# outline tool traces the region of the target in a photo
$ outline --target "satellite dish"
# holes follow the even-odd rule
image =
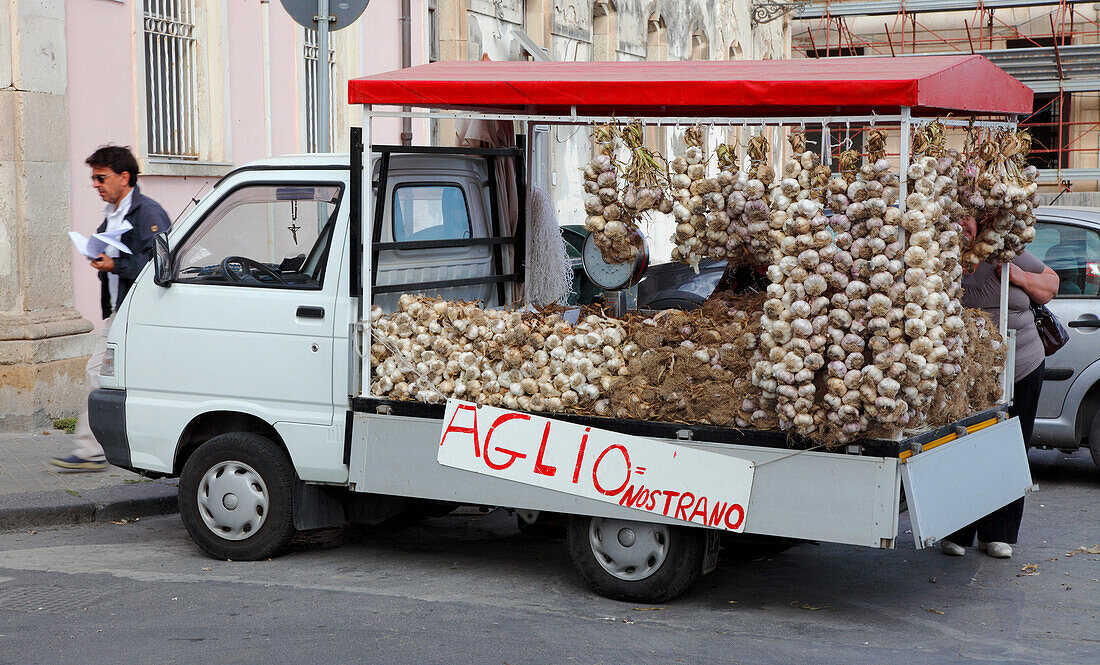
[[[360,17],[370,0],[328,0],[329,15],[336,18],[329,23],[329,31],[337,30],[350,26]],[[281,4],[295,22],[309,29],[317,29],[317,24],[313,17],[318,15],[319,0],[281,0]]]

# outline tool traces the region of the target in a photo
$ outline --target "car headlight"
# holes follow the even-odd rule
[[[105,351],[100,370],[100,376],[113,377],[115,374],[115,353],[116,349],[114,347],[108,346]]]

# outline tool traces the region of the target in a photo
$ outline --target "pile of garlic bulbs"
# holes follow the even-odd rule
[[[727,239],[724,253],[716,253],[717,258],[724,257],[731,263],[738,263],[744,261],[746,251],[750,238],[743,216],[748,201],[743,191],[749,179],[747,174],[738,169],[736,147],[723,143],[718,145],[716,152],[718,167],[717,179],[725,200],[725,213],[728,223],[726,230]]]
[[[586,214],[585,227],[591,234],[604,259],[610,263],[626,263],[634,260],[641,250],[639,224],[648,211],[673,212],[673,204],[665,195],[664,168],[660,155],[649,150],[642,145],[643,130],[637,122],[621,130],[609,125],[598,126],[592,133],[593,144],[598,147],[598,154],[583,167],[585,196],[584,205]],[[620,174],[620,166],[615,160],[615,151],[620,144],[631,153],[631,162]]]
[[[634,240],[637,229],[634,216],[620,203],[620,177],[614,155],[616,144],[616,133],[613,127],[605,125],[594,129],[593,140],[599,147],[599,153],[583,167],[585,196],[584,203],[586,216],[585,227],[592,235],[597,246],[606,260],[617,263],[633,260],[637,255],[638,249]]]
[[[744,382],[748,368],[746,360],[759,330],[760,295],[739,295],[726,293],[713,295],[700,308],[690,311],[666,310],[649,315],[632,315],[627,319],[628,338],[642,350],[628,362],[626,375],[610,392],[611,412],[615,417],[731,426],[738,425],[740,408],[758,392]]]
[[[739,232],[741,215],[745,206],[745,197],[737,191],[748,179],[736,175],[736,162],[730,145],[720,145],[718,149],[718,172],[716,177],[708,177],[708,159],[704,149],[705,139],[699,126],[686,129],[684,140],[686,148],[684,156],[673,159],[670,163],[672,196],[676,201],[672,209],[677,225],[670,240],[674,244],[671,260],[687,263],[698,273],[700,261],[705,258],[724,259],[739,259],[743,238]]]
[[[836,249],[830,256],[836,272],[831,288],[828,335],[829,343],[825,405],[827,409],[826,420],[839,429],[838,438],[846,441],[876,426],[890,430],[904,425],[908,405],[900,398],[901,380],[905,372],[904,357],[908,350],[904,342],[901,312],[897,305],[903,295],[899,210],[891,206],[897,201],[898,179],[885,155],[885,132],[873,129],[868,134],[868,162],[858,167],[858,155],[848,150],[840,158],[841,176],[835,176],[828,182],[828,204],[834,213],[829,220]]]
[[[627,342],[623,321],[590,314],[573,326],[555,314],[544,316],[510,311],[482,309],[478,303],[449,302],[404,294],[399,298],[397,311],[387,315],[377,306],[372,309],[370,358],[375,373],[371,388],[373,395],[394,399],[438,403],[452,397],[510,409],[539,412],[561,412],[567,410],[590,410],[606,412],[608,403],[599,401],[626,372],[626,362],[639,353],[638,345]]]
[[[716,175],[710,176],[702,131],[696,126],[685,134],[686,151],[663,170],[660,156],[645,148],[641,125],[597,128],[593,136],[601,151],[585,168],[586,224],[608,261],[623,262],[635,257],[638,221],[649,211],[672,212],[676,221],[672,258],[697,268],[704,258],[727,258],[732,266],[761,264],[770,283],[755,302],[713,296],[707,303],[712,312],[628,315],[621,321],[592,313],[573,328],[557,316],[481,311],[476,305],[407,299],[396,314],[378,317],[371,353],[376,365],[375,393],[393,398],[437,402],[452,396],[525,411],[569,411],[625,418],[667,420],[780,430],[832,443],[868,436],[895,436],[905,429],[933,424],[958,408],[981,407],[996,390],[990,369],[1005,360],[995,331],[979,315],[965,313],[960,303],[963,268],[989,255],[1010,259],[1032,238],[1034,170],[1023,164],[1027,135],[993,134],[963,154],[945,148],[943,124],[932,123],[915,133],[912,162],[904,165],[906,198],[899,208],[900,176],[886,157],[886,133],[873,127],[867,133],[867,159],[852,149],[839,156],[839,175],[832,175],[798,131],[790,135],[791,152],[776,174],[770,161],[771,147],[762,133],[752,136],[741,172],[732,146],[718,146]],[[958,222],[979,196],[982,201],[980,238],[967,248]],[[631,154],[626,169],[613,159],[616,150]]]
[[[902,224],[906,232],[905,271],[905,296],[903,313],[905,317],[905,336],[910,349],[906,357],[908,368],[904,383],[904,397],[918,420],[922,416],[936,391],[940,367],[948,352],[945,342],[948,327],[953,324],[946,321],[949,304],[946,287],[950,280],[950,273],[945,275],[941,241],[958,232],[951,229],[941,230],[946,211],[944,191],[954,188],[953,163],[949,157],[917,156],[907,169],[909,190]]]
[[[965,151],[967,163],[960,177],[960,201],[978,221],[978,235],[962,255],[965,266],[973,267],[991,255],[1003,261],[1012,261],[1035,236],[1033,211],[1037,203],[1037,168],[1026,165],[1026,156],[1031,144],[1030,134],[1025,131],[1015,132],[1000,130],[987,132],[983,138],[976,132],[971,132]]]
[[[371,392],[374,397],[437,404],[449,397],[521,411],[583,414],[620,418],[774,430],[780,424],[772,402],[770,409],[759,386],[752,385],[749,358],[764,334],[761,328],[763,295],[720,293],[709,298],[701,308],[691,311],[667,310],[649,315],[632,314],[621,320],[590,314],[571,327],[560,315],[483,310],[475,303],[450,302],[402,295],[397,313],[385,314],[377,307],[372,309]],[[929,424],[943,424],[994,405],[1001,395],[998,375],[989,368],[1003,365],[1005,352],[991,318],[979,310],[966,310],[962,315],[971,341],[969,352],[975,357],[954,385],[940,388],[946,408],[929,414]],[[853,439],[828,426],[812,437],[831,446]],[[885,427],[871,433],[891,433]]]
[[[769,184],[774,181],[774,172],[770,164],[770,146],[765,136],[761,133],[752,137],[748,144],[747,153],[749,160],[747,178],[742,188],[742,194],[746,201],[742,215],[742,224],[748,236],[747,251],[753,261],[766,265],[771,264],[773,244],[771,221],[771,209],[769,205]]]
[[[717,181],[710,182],[706,176],[707,161],[700,129],[696,126],[686,129],[684,140],[686,147],[684,156],[674,158],[669,165],[672,172],[670,183],[675,201],[673,211],[677,224],[671,239],[674,245],[672,252],[672,260],[687,263],[698,273],[700,261],[709,254],[710,244],[707,238],[707,220],[708,202],[705,197],[713,195],[718,190]]]
[[[832,234],[827,227],[828,220],[821,212],[821,203],[810,194],[810,174],[815,165],[816,154],[805,150],[805,136],[800,133],[791,134],[792,157],[783,164],[783,177],[770,192],[770,236],[772,244],[772,261],[768,268],[769,285],[761,319],[761,333],[758,358],[753,369],[753,382],[764,391],[762,397],[769,403],[774,399],[780,428],[808,436],[815,434],[822,419],[815,398],[817,390],[815,383],[816,372],[824,366],[828,300],[826,293],[832,265],[821,260],[820,252],[832,244]]]

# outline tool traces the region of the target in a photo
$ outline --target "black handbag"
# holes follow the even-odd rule
[[[1037,333],[1044,346],[1044,351],[1046,356],[1052,355],[1065,345],[1069,340],[1069,336],[1065,327],[1061,324],[1053,313],[1044,305],[1039,305],[1032,301],[1031,308],[1034,316]]]

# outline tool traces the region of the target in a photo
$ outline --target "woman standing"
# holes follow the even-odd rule
[[[1059,282],[1058,274],[1025,249],[1009,264],[1008,327],[1016,331],[1014,400],[1008,410],[1009,416],[1019,418],[1025,446],[1031,440],[1039,394],[1042,386],[1045,356],[1043,344],[1038,336],[1029,302],[1045,305],[1057,294]],[[1012,554],[1012,544],[1016,543],[1023,510],[1024,501],[1022,497],[941,540],[941,549],[946,555],[964,556],[965,548],[972,545],[976,533],[979,549],[996,558],[1009,558]],[[970,274],[963,276],[963,306],[980,308],[990,313],[994,321],[999,320],[1001,266],[983,262]],[[977,221],[972,217],[962,220],[963,232],[972,242],[977,233]]]

